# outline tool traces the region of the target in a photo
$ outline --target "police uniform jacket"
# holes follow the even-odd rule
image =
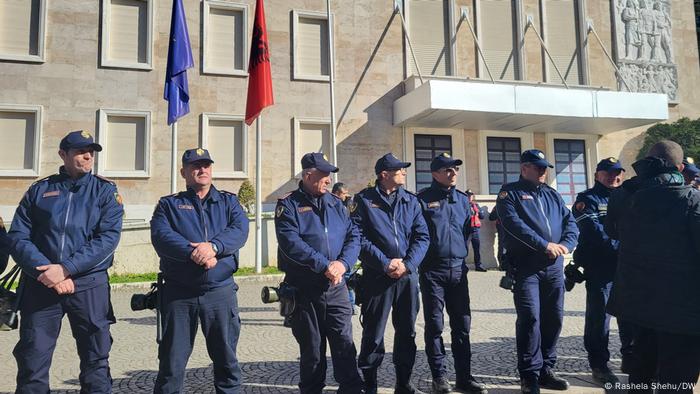
[[[496,206],[499,220],[503,229],[505,248],[510,259],[517,269],[531,269],[538,270],[555,263],[562,264],[563,257],[553,260],[546,256],[546,247],[549,242],[562,244],[570,250],[576,246],[578,232],[574,218],[557,191],[545,184],[536,185],[521,178],[519,181],[504,185],[498,195]]]
[[[224,286],[233,283],[233,274],[239,267],[239,250],[247,241],[249,230],[249,221],[237,197],[232,193],[217,190],[213,185],[207,195],[203,200],[191,189],[161,198],[155,208],[151,222],[151,237],[153,245],[160,258],[160,268],[166,282],[189,288],[207,290]],[[190,259],[193,249],[191,243],[208,242],[216,245],[218,251],[216,257],[218,261],[214,268],[207,270]]]
[[[16,244],[12,253],[13,258],[22,268],[25,278],[36,279],[41,273],[34,267],[55,263],[62,264],[69,273],[74,282],[77,292],[94,287],[108,282],[106,270],[112,265],[114,252],[119,241],[122,227],[123,206],[115,184],[109,180],[88,173],[77,179],[71,179],[62,167],[59,173],[40,180],[32,185],[21,200],[14,216],[9,235]]]
[[[350,219],[348,210],[340,199],[331,193],[325,193],[315,199],[302,190],[301,182],[299,188],[278,200],[275,215],[275,227],[278,244],[278,260],[279,268],[286,273],[285,281],[298,288],[306,286],[324,290],[328,288],[330,283],[324,274],[331,262],[337,260],[343,262],[347,271],[351,270],[357,260],[359,252],[359,232]]]
[[[617,261],[618,241],[610,238],[604,230],[604,224],[608,208],[608,202],[611,190],[600,183],[596,181],[594,187],[578,194],[573,211],[579,231],[578,244],[574,253],[574,261],[584,268],[586,276],[590,279],[594,278],[611,281],[613,279]]]
[[[471,211],[468,196],[454,187],[447,189],[434,181],[431,186],[420,191],[418,197],[423,211],[423,215],[430,234],[430,242],[428,250],[420,267],[421,271],[459,266],[463,265],[464,259],[468,253],[467,242],[471,229]]]
[[[618,264],[608,308],[609,312],[619,318],[644,327],[671,333],[697,335],[700,331],[700,287],[697,282],[700,277],[700,192],[684,184],[683,176],[677,170],[666,168],[655,158],[641,160],[633,164],[637,176],[625,182],[611,194],[605,228],[610,236],[620,240]]]
[[[421,206],[416,196],[402,188],[398,188],[395,202],[392,207],[376,186],[365,189],[355,196],[352,218],[360,230],[361,238],[361,249],[360,256],[365,276],[370,277],[384,276],[392,258],[401,258],[409,272],[416,273],[428,249],[430,242],[428,228],[422,213]]]

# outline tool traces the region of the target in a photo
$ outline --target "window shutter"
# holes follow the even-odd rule
[[[110,60],[121,61],[131,63],[148,63],[147,54],[148,4],[146,1],[134,0],[111,0],[108,5],[110,8],[109,41],[109,49],[108,56]]]
[[[18,55],[38,55],[40,4],[40,0],[0,0],[0,52],[7,54]]]
[[[422,75],[436,75],[440,76],[451,75],[450,65],[451,59],[448,12],[449,8],[446,0],[410,0],[409,5],[408,21],[410,38]],[[417,76],[417,69],[409,52],[408,58],[411,71]]]
[[[479,0],[479,12],[480,40],[486,61],[495,79],[516,80],[518,75],[518,61],[516,47],[514,10],[512,0]],[[482,78],[487,77],[488,73],[481,60],[479,74]]]
[[[297,74],[314,76],[329,75],[328,52],[328,30],[327,20],[314,18],[299,17],[297,25],[298,27],[297,37],[296,64],[299,69]]]
[[[0,112],[0,140],[4,142],[0,146],[0,170],[7,170],[31,169],[33,165],[34,153],[34,136],[36,117],[36,113],[16,112]]]
[[[243,11],[215,8],[211,7],[208,17],[207,52],[207,61],[208,65],[215,69],[234,70],[241,70],[245,69],[243,47],[245,33],[243,30],[244,26],[243,15]]]
[[[106,166],[105,170],[114,171],[145,171],[145,155],[144,148],[146,144],[146,129],[145,118],[141,117],[123,116],[113,116],[107,116],[106,144],[105,145],[107,155]]]
[[[230,120],[210,119],[208,123],[207,132],[207,147],[216,163],[216,170],[219,172],[242,172],[244,169],[243,161],[244,157],[243,146],[243,125],[241,121]]]
[[[577,37],[577,28],[578,22],[576,4],[575,0],[545,0],[544,17],[544,22],[545,26],[544,37],[547,47],[556,65],[568,83],[575,84],[580,84],[579,57],[580,46]],[[548,68],[547,73],[547,82],[560,83],[562,82],[548,57],[547,59]]]

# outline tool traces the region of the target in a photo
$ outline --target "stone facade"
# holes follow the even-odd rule
[[[166,123],[167,107],[162,95],[167,55],[171,0],[154,0],[153,70],[147,71],[100,67],[100,1],[90,0],[47,1],[46,58],[44,64],[0,61],[0,104],[43,105],[40,177],[56,172],[60,160],[56,153],[59,140],[69,130],[82,129],[97,130],[99,109],[151,110],[150,178],[115,178],[126,205],[128,219],[147,220],[158,198],[170,192],[170,129]],[[374,159],[389,151],[408,158],[414,155],[407,148],[407,136],[416,131],[392,126],[392,103],[403,94],[409,59],[399,16],[393,14],[393,0],[360,0],[351,2],[331,1],[334,8],[337,140],[339,178],[357,192],[373,178]],[[654,20],[662,33],[654,40],[654,54],[643,52],[641,64],[634,45],[627,51],[622,0],[585,0],[583,17],[590,19],[608,51],[616,47],[617,61],[625,74],[654,80],[658,91],[666,92],[672,101],[669,120],[700,115],[700,71],[692,0],[660,1],[666,25],[659,27],[660,13]],[[292,10],[325,12],[325,0],[266,0],[266,12],[276,105],[264,110],[262,192],[267,205],[297,185],[293,172],[293,126],[295,118],[330,119],[328,82],[293,80],[292,75]],[[192,112],[179,121],[179,149],[200,145],[201,113],[245,114],[247,77],[203,74],[202,65],[202,1],[184,0],[196,67],[188,72]],[[449,131],[460,141],[452,155],[466,159],[459,186],[476,191],[481,202],[491,205],[494,199],[482,188],[484,174],[482,136],[485,130],[461,129]],[[599,157],[616,156],[631,164],[642,142],[645,127],[588,137],[594,140],[588,166]],[[584,48],[589,86],[618,91],[616,73],[596,40],[590,39]],[[476,77],[477,51],[466,24],[455,23],[454,78]],[[543,53],[535,34],[528,30],[522,41],[523,78],[526,82],[539,83],[544,80]],[[35,178],[7,177],[0,179],[0,213],[8,219],[21,196]],[[132,261],[148,249],[148,238],[134,230],[135,234],[125,234],[117,260]],[[522,17],[533,16],[535,26],[540,26],[541,0],[519,0]],[[255,127],[248,128],[247,164],[251,182],[255,173]],[[455,22],[465,5],[473,19],[473,0],[451,0]],[[544,133],[529,133],[535,147],[548,151],[549,137]],[[493,249],[492,223],[484,220],[484,251]],[[218,179],[214,183],[221,189],[237,191],[242,180]],[[249,6],[248,27],[252,29],[255,0],[236,0]],[[274,250],[273,232],[267,231],[266,250]],[[494,253],[483,253],[488,265],[495,265]],[[275,253],[266,253],[266,264],[276,264]],[[632,0],[633,6],[645,1],[654,9],[656,1]],[[243,265],[253,265],[251,256],[244,258]],[[253,231],[247,247],[254,246]],[[645,91],[638,81],[636,90]]]

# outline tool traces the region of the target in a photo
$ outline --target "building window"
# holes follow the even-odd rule
[[[408,5],[407,15],[410,39],[422,74],[443,76],[452,75],[452,62],[451,17],[450,19],[452,0],[405,0]],[[409,68],[413,74],[418,75],[412,56],[407,51]]]
[[[0,138],[3,142],[0,146],[0,176],[23,177],[36,177],[39,173],[39,153],[41,137],[41,122],[42,106],[0,105]]]
[[[150,145],[151,113],[147,111],[138,111],[102,109],[99,112],[99,119],[98,142],[103,146],[103,151],[97,154],[97,170],[99,174],[109,177],[145,178],[150,176]]]
[[[128,68],[150,70],[152,69],[152,41],[153,19],[153,0],[102,0],[101,66],[106,67]]]
[[[46,0],[0,0],[0,59],[33,62],[44,62],[44,44],[46,13]]]
[[[519,32],[520,28],[518,3],[514,0],[479,0],[475,2],[476,21],[479,40],[481,44],[484,57],[494,79],[503,80],[522,80],[520,68]],[[489,76],[482,58],[478,55],[478,77],[487,79]]]
[[[240,179],[248,177],[247,153],[247,127],[244,122],[244,116],[219,114],[206,113],[202,115],[202,146],[209,150],[215,163],[214,177],[219,178]]]
[[[329,81],[330,68],[329,63],[329,47],[328,22],[326,14],[301,11],[294,10],[292,15],[293,19],[293,79],[304,80]]]
[[[452,149],[452,137],[448,135],[415,134],[414,137],[415,176],[416,182],[416,191],[419,191],[431,185],[432,181],[432,176],[430,168],[431,161],[437,156],[443,153],[453,154]]]
[[[585,151],[585,141],[581,140],[567,139],[555,139],[554,143],[556,182],[556,188],[563,198],[566,204],[571,205],[575,200],[578,193],[587,189],[587,168]]]
[[[203,73],[226,75],[247,75],[247,65],[246,61],[247,49],[247,5],[218,1],[205,1],[203,16]]]
[[[304,154],[312,152],[320,152],[325,154],[333,164],[335,159],[332,156],[330,140],[330,121],[323,119],[304,119],[294,118],[294,135],[293,139],[294,149],[294,176],[300,174],[302,169],[300,164],[301,158]]]
[[[495,137],[487,137],[488,186],[489,194],[497,194],[504,184],[517,181],[520,175],[520,166],[521,144],[520,138]]]
[[[551,56],[568,84],[583,84],[582,72],[581,29],[581,2],[577,0],[541,0],[542,28],[544,39]],[[543,49],[543,56],[546,62],[545,73],[545,82],[562,83],[561,79],[557,73],[551,61],[545,54]]]

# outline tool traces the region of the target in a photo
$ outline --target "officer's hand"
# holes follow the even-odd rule
[[[191,254],[191,259],[196,263],[200,265],[204,265],[209,259],[214,258],[216,254],[213,249],[212,244],[208,242],[194,243],[191,242],[190,244],[194,249]]]
[[[400,263],[401,264],[402,263],[402,259],[396,258],[390,260],[390,263],[387,269],[387,274],[389,274],[397,269]]]
[[[72,294],[75,292],[75,288],[74,281],[70,278],[68,278],[63,281],[57,284],[53,289],[60,295],[68,294]]]
[[[340,261],[336,260],[331,262],[328,267],[326,271],[326,275],[330,281],[338,280],[338,279],[342,281],[342,278],[346,271],[345,264]]]
[[[403,261],[402,261],[398,263],[398,268],[395,270],[389,273],[390,278],[398,279],[407,273],[408,271]]]
[[[213,269],[216,265],[218,261],[215,257],[212,257],[202,264],[203,267],[207,270]]]
[[[565,246],[561,244],[558,244],[562,252],[561,254],[564,255],[569,253],[570,252],[568,248]]]
[[[69,276],[69,273],[62,264],[49,264],[45,265],[36,267],[37,271],[43,271],[43,273],[38,276],[37,280],[49,288],[52,288],[56,285],[64,280]]]
[[[547,244],[547,245],[545,253],[549,258],[554,259],[561,255],[561,250],[558,244],[552,243],[551,242]]]

